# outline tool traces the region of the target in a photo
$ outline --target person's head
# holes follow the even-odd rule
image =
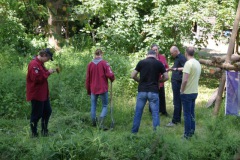
[[[149,50],[147,56],[148,57],[152,57],[156,58],[156,52],[153,50]]]
[[[152,44],[151,46],[151,50],[155,51],[158,55],[159,53],[159,46],[156,44]]]
[[[47,49],[44,49],[39,52],[39,57],[38,55],[39,59],[43,62],[46,62],[50,60],[53,61],[53,57],[52,59],[53,55],[53,54],[49,48],[45,48]]]
[[[173,46],[170,48],[170,52],[171,56],[175,58],[180,52],[178,48],[179,47]]]
[[[193,47],[187,47],[185,53],[185,57],[189,58],[194,57],[194,55],[195,51]]]
[[[101,57],[103,55],[103,51],[101,49],[97,49],[95,52],[95,57]]]

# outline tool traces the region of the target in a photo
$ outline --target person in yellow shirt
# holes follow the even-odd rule
[[[195,52],[193,47],[188,47],[185,52],[185,56],[187,59],[187,61],[184,66],[183,71],[183,75],[181,87],[180,91],[181,99],[183,105],[184,121],[184,135],[183,137],[187,139],[191,137],[194,134],[195,130],[195,102],[198,95],[198,85],[201,72],[201,66],[199,62],[194,58],[194,52]]]

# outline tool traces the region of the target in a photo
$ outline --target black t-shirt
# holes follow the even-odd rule
[[[185,56],[180,53],[181,54],[179,54],[175,57],[174,64],[172,68],[179,68],[184,67],[185,62],[187,61],[185,57]],[[177,71],[172,71],[172,74],[171,81],[182,81],[182,73],[183,75],[182,71],[175,70]]]
[[[158,85],[159,75],[165,73],[166,71],[166,70],[163,64],[157,60],[153,57],[149,57],[145,59],[140,61],[139,62],[136,67],[135,70],[139,72],[140,72],[140,80],[138,88],[138,92],[154,92],[158,93]]]

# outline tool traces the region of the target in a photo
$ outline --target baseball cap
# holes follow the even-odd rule
[[[47,53],[50,57],[51,61],[53,61],[53,57],[52,59],[53,55],[53,54],[50,49],[51,48],[47,48],[44,50],[46,54]]]

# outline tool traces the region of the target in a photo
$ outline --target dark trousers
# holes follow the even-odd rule
[[[41,117],[41,122],[42,132],[47,132],[48,130],[48,125],[49,119],[51,115],[52,111],[50,104],[49,99],[45,101],[41,101],[33,100],[31,102],[32,109],[31,113],[30,124],[31,130],[33,135],[37,135],[37,126],[38,122],[40,119]]]
[[[174,111],[172,121],[174,123],[180,123],[181,121],[181,120],[182,104],[180,95],[181,81],[174,81],[170,82],[172,83],[173,99]]]
[[[166,114],[167,113],[166,108],[165,92],[165,91],[164,87],[160,87],[159,92],[159,113]],[[150,106],[149,104],[149,111],[152,112]]]
[[[162,87],[160,87],[159,92],[159,112],[163,113],[161,114],[166,114],[167,113],[166,108],[165,92],[164,86]]]

